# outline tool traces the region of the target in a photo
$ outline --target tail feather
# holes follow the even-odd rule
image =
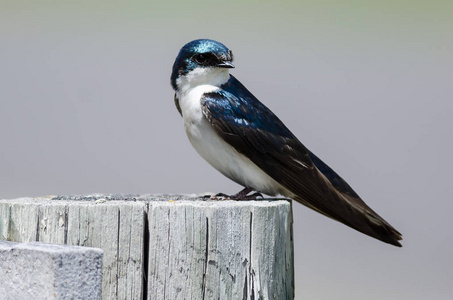
[[[325,183],[325,188],[322,197],[325,201],[311,201],[312,194],[301,195],[296,193],[293,197],[293,199],[304,205],[305,205],[326,216],[342,223],[360,232],[384,242],[398,247],[402,247],[400,240],[402,240],[402,235],[386,221],[375,212],[356,194],[353,196],[340,192],[332,186],[329,180],[321,173],[318,173]],[[326,204],[321,206],[321,203]],[[321,195],[314,195],[318,197]]]
[[[293,199],[302,204],[328,217],[344,224],[360,232],[384,242],[395,246],[402,247],[401,243],[398,241],[402,240],[402,234],[399,232],[387,222],[375,213],[371,214],[362,210],[358,210],[346,204],[341,209],[342,213],[340,214],[323,211],[311,205],[306,200],[296,195]]]

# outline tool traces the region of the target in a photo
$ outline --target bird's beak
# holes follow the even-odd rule
[[[222,68],[235,68],[235,67],[231,62],[227,61],[224,61],[219,63],[218,62],[217,67]]]

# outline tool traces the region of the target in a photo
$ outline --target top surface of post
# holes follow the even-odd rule
[[[266,198],[254,200],[234,200],[218,198],[214,199],[209,198],[210,193],[194,194],[103,194],[95,193],[97,194],[77,195],[55,195],[40,197],[24,197],[13,199],[0,199],[0,203],[14,202],[19,201],[22,203],[33,203],[42,202],[47,203],[56,202],[83,202],[97,204],[105,203],[108,204],[113,204],[119,202],[117,201],[130,203],[137,202],[156,203],[163,204],[188,203],[189,201],[192,205],[201,206],[246,206],[250,205],[259,206],[270,206],[281,205],[288,202],[291,199],[281,198]]]

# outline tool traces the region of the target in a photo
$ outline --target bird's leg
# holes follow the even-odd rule
[[[233,200],[238,200],[245,199],[250,192],[254,190],[253,189],[249,187],[246,187],[237,193],[233,195],[230,195],[229,198]]]
[[[223,193],[216,194],[215,197],[224,197],[225,199],[238,200],[256,200],[258,196],[259,197],[264,198],[261,194],[257,192],[251,195],[248,195],[249,193],[253,191],[253,189],[249,187],[245,187],[244,189],[237,193],[233,195],[227,195]]]
[[[233,195],[228,195],[224,193],[219,193],[213,196],[209,195],[205,195],[201,197],[206,199],[209,198],[215,200],[223,199],[228,200],[255,200],[259,197],[264,198],[261,193],[257,192],[254,193],[250,195],[247,195],[254,190],[253,189],[249,187],[245,187],[244,189],[237,193]]]

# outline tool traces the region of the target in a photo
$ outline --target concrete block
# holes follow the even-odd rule
[[[102,261],[103,253],[101,249],[85,247],[49,244],[36,242],[26,243],[19,243],[0,241],[0,298],[5,300],[52,299],[101,299],[102,281]]]

